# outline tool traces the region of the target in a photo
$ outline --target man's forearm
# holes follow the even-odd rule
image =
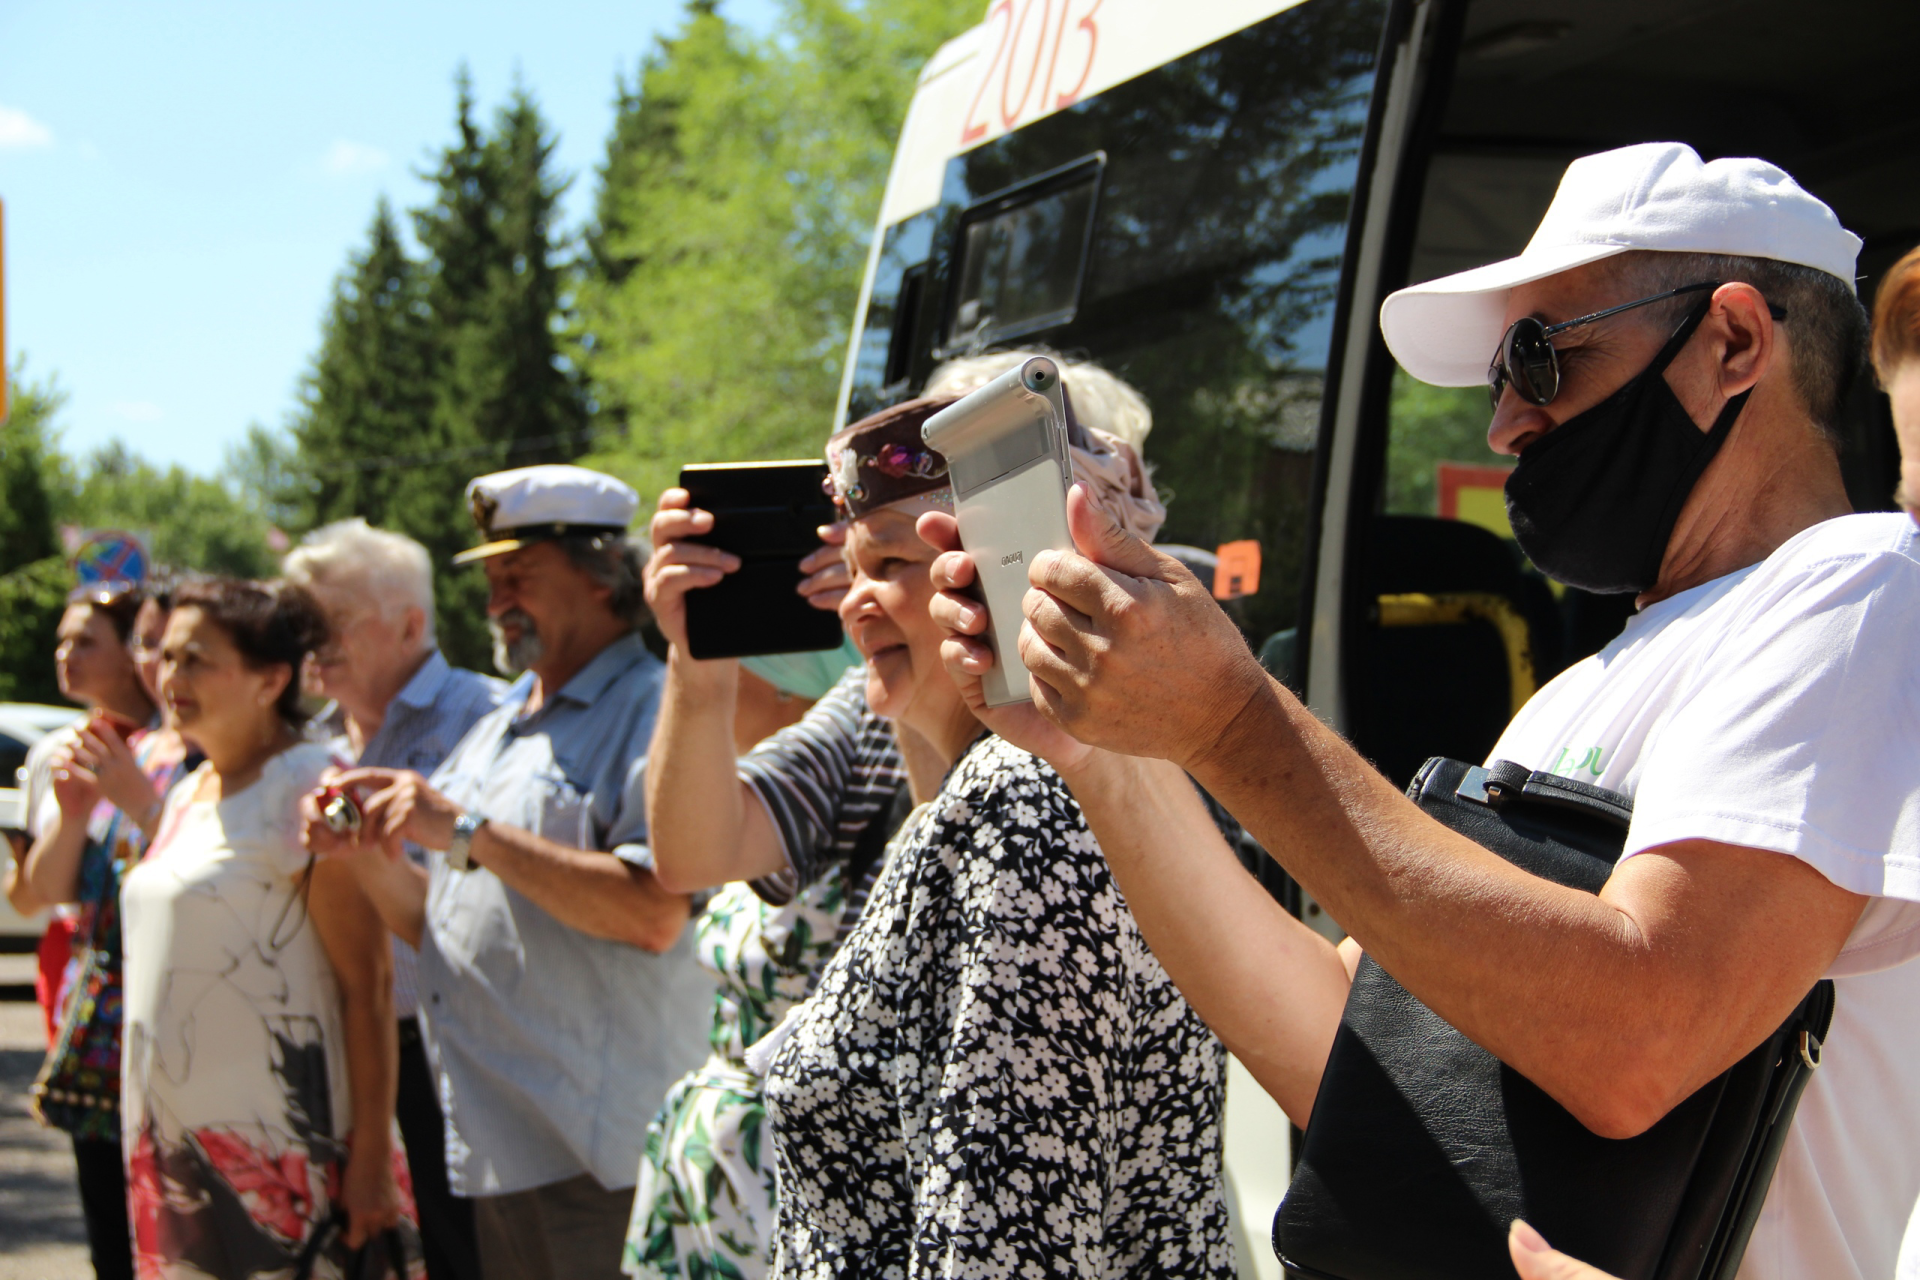
[[[576,849],[510,826],[489,822],[475,833],[470,849],[471,859],[569,927],[594,936],[623,942],[654,953],[666,952],[676,943],[690,916],[690,898],[664,889],[651,871],[626,862],[609,853]]]
[[[676,650],[670,657],[661,706],[648,756],[647,797],[650,847],[663,884],[689,891],[772,874],[785,865],[778,849],[765,839],[749,840],[749,825],[771,829],[737,777],[733,722],[738,677],[737,662],[693,662]]]
[[[1088,765],[1067,778],[1149,946],[1191,1006],[1297,1124],[1305,1126],[1348,991],[1347,974],[1331,944],[1292,917],[1247,873],[1219,833],[1189,779],[1174,765],[1095,752]]]
[[[1816,947],[1782,947],[1779,915],[1797,909],[1803,934],[1849,928],[1822,899],[1820,920],[1810,921],[1819,873],[1776,855],[1698,842],[1634,858],[1598,897],[1531,876],[1425,815],[1285,691],[1271,685],[1224,728],[1216,748],[1192,764],[1194,774],[1391,974],[1453,1025],[1541,1086],[1598,1131],[1619,1135],[1640,1130],[1764,1037],[1825,967]],[[1710,883],[1742,884],[1740,892],[1710,897]]]

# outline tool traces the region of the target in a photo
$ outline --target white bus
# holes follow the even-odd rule
[[[1163,540],[1206,547],[1253,539],[1262,551],[1257,591],[1228,605],[1262,659],[1391,776],[1404,781],[1429,754],[1479,759],[1536,684],[1616,634],[1626,602],[1551,587],[1520,560],[1505,529],[1498,460],[1485,449],[1485,392],[1425,389],[1398,375],[1376,328],[1379,301],[1395,287],[1519,252],[1571,158],[1648,139],[1688,141],[1704,155],[1762,155],[1792,172],[1866,239],[1861,294],[1920,236],[1920,99],[1906,90],[1920,39],[1920,5],[1910,0],[1042,0],[992,0],[981,24],[945,45],[924,69],[890,173],[842,385],[842,422],[913,395],[943,358],[1029,343],[1101,362],[1146,394],[1156,422],[1145,453],[1171,498]],[[1259,1243],[1287,1172],[1283,1124],[1250,1108],[1251,1079],[1235,1076],[1229,1146],[1248,1239]],[[1884,398],[1863,378],[1848,414],[1845,474],[1856,508],[1889,508],[1898,459]],[[1270,1251],[1254,1243],[1249,1273],[1275,1274]],[[1302,910],[1290,885],[1268,863],[1268,886]]]

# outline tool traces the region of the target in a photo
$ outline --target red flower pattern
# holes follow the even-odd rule
[[[322,1170],[318,1180],[303,1148],[293,1147],[277,1154],[249,1143],[245,1138],[229,1130],[205,1129],[193,1131],[193,1136],[223,1180],[236,1192],[254,1221],[288,1243],[304,1240],[311,1223],[320,1216],[314,1208],[329,1189],[324,1183],[337,1179],[337,1170]],[[328,1179],[325,1174],[334,1172],[336,1179]]]

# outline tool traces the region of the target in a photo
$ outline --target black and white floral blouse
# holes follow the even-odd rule
[[[976,742],[898,836],[861,921],[824,972],[814,997],[797,1009],[769,1069],[766,1090],[781,1195],[775,1231],[781,1280],[823,1277],[1233,1277],[1235,1261],[1221,1179],[1224,1053],[1150,953],[1071,794],[1050,766],[990,735]]]

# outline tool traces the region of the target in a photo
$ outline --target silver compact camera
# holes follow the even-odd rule
[[[323,790],[320,799],[320,815],[329,830],[338,835],[355,836],[360,832],[363,822],[362,812],[357,802],[348,792],[340,788],[329,786]]]
[[[961,541],[975,562],[979,590],[990,615],[986,636],[996,661],[982,682],[986,706],[995,707],[1031,700],[1030,677],[1019,656],[1018,641],[1029,567],[1040,550],[1072,550],[1066,511],[1066,493],[1072,479],[1065,400],[1057,363],[1035,355],[929,418],[922,427],[923,441],[947,459]]]

